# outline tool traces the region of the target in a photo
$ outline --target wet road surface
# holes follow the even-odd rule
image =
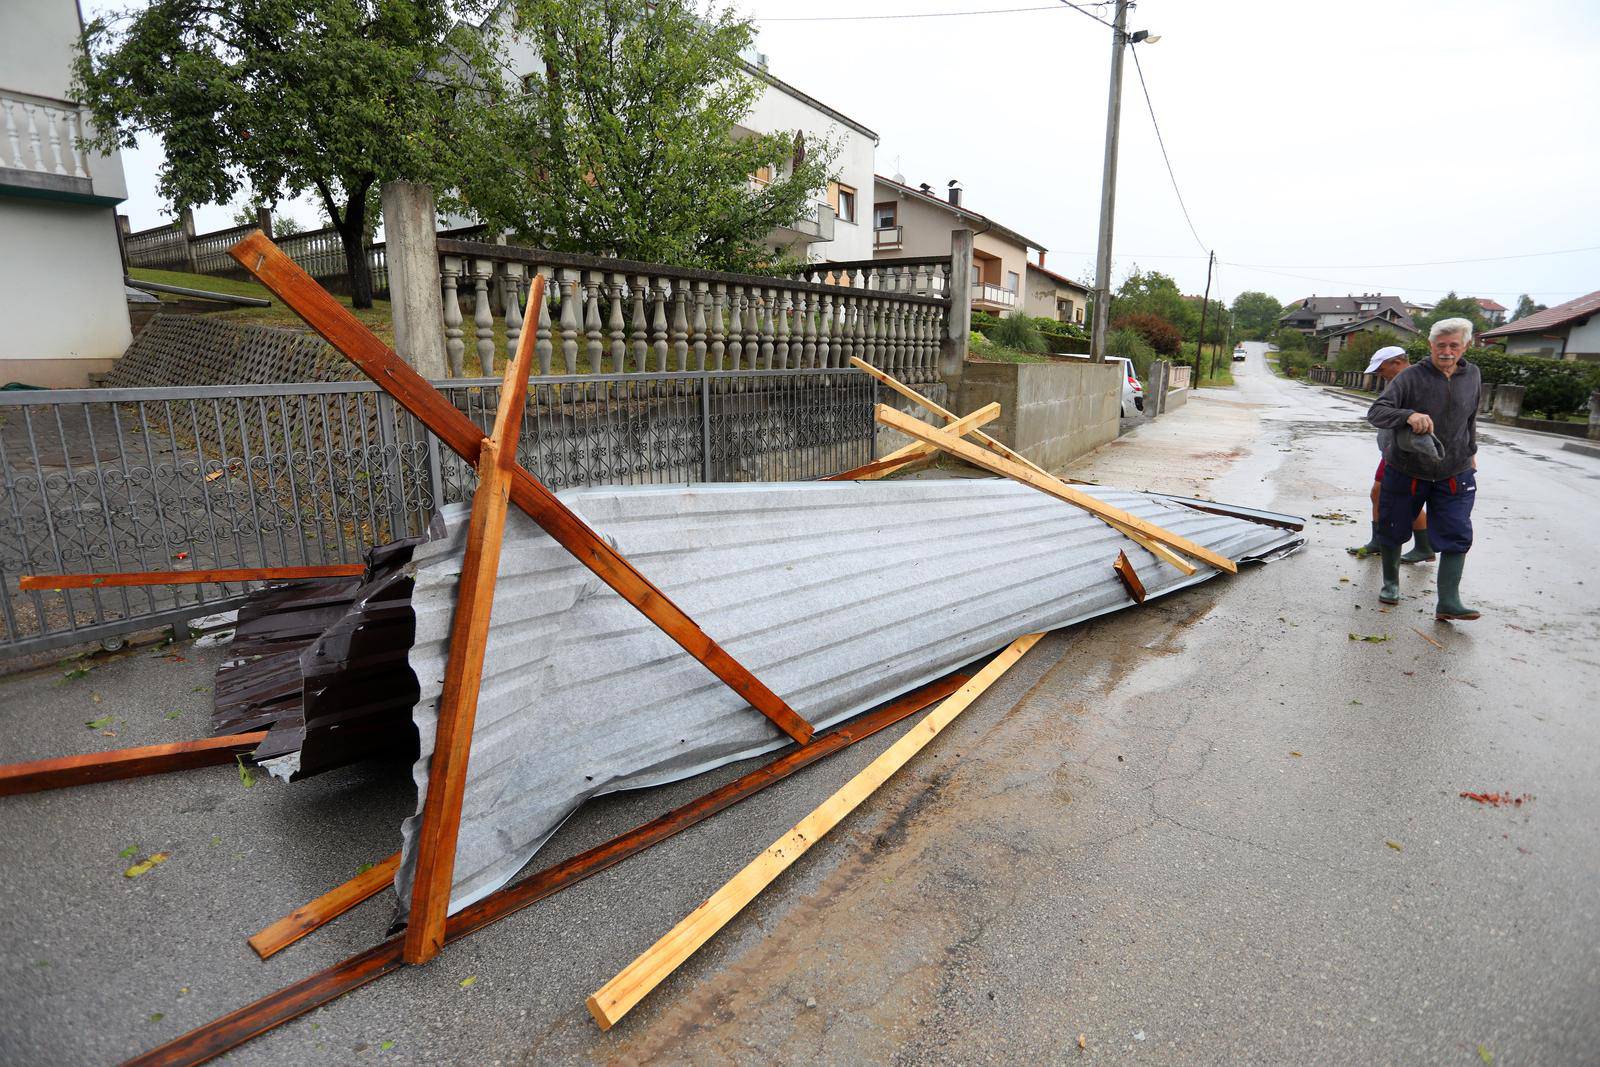
[[[1272,376],[1254,351],[1230,390],[1207,390],[1067,472],[1112,484],[1178,491],[1311,516],[1308,547],[1292,557],[1051,637],[608,1035],[597,1032],[581,1001],[896,737],[899,729],[848,750],[656,849],[449,948],[428,968],[402,971],[243,1047],[228,1063],[854,1062],[1357,1062],[1551,1064],[1593,1062],[1600,1039],[1600,743],[1595,559],[1600,463],[1532,434],[1485,428],[1476,528],[1463,591],[1486,618],[1454,626],[1432,622],[1431,566],[1407,569],[1402,604],[1385,612],[1376,602],[1377,564],[1344,554],[1364,539],[1374,444],[1356,403]],[[0,879],[1,1061],[104,1063],[155,1044],[375,942],[391,916],[373,901],[265,964],[255,960],[243,937],[390,851],[412,798],[404,767],[367,765],[288,787],[223,768],[1,801],[9,834]],[[216,652],[187,649],[181,662],[143,651],[71,680],[54,671],[0,681],[5,760],[195,736]],[[569,854],[748,769],[734,766],[693,782],[593,804],[565,827],[539,862]],[[171,851],[171,860],[138,879],[123,878],[125,846]],[[1526,795],[1521,806],[1487,807],[1460,792]],[[114,707],[116,741],[81,725]]]

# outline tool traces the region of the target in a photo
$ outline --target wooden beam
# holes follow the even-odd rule
[[[821,480],[871,480],[883,477],[894,470],[935,453],[936,449],[920,442],[903,447],[876,461],[848,471],[830,476]],[[962,435],[997,419],[1002,411],[998,403],[992,402],[979,409],[952,421],[946,426],[947,430]]]
[[[915,390],[875,367],[857,358],[851,358],[852,365],[933,414],[950,422],[956,419],[953,413]],[[1128,537],[1162,561],[1190,576],[1197,571],[1191,563],[1165,546],[1144,536],[1125,524],[1114,521],[1102,515],[1100,517],[1120,533]],[[1031,460],[981,431],[973,430],[970,435],[979,445],[1000,456],[1031,470],[1042,477],[1061,481]]]
[[[953,676],[930,684],[817,737],[810,745],[792,748],[756,770],[623,834],[492,894],[448,918],[445,941],[449,944],[631,857],[753,795],[826,756],[877,733],[958,690],[969,680],[963,676]],[[404,966],[402,956],[403,936],[397,936],[193,1030],[126,1063],[125,1067],[177,1067],[202,1063],[288,1021]]]
[[[1132,564],[1124,551],[1119,551],[1117,559],[1113,564],[1113,569],[1126,588],[1129,594],[1136,603],[1142,604],[1146,598],[1146,592],[1142,582]]]
[[[478,477],[454,612],[423,811],[415,847],[415,867],[404,953],[406,963],[419,964],[431,959],[442,946],[453,876],[461,814],[509,497],[510,475],[514,468],[537,330],[524,330],[515,356],[506,367],[493,429],[479,452]],[[528,306],[537,309],[544,297],[544,277],[536,274]]]
[[[257,230],[229,249],[231,256],[457,454],[476,464],[485,437],[477,426]],[[511,473],[510,499],[601,580],[794,740],[804,744],[812,734],[811,726],[697,626],[689,616],[525,469],[518,466]]]
[[[997,679],[1013,666],[1043,635],[1033,634],[1017,639],[953,695],[949,697],[822,804],[617,975],[587,999],[587,1007],[603,1030],[612,1026],[784,871],[931,741]]]
[[[22,591],[38,590],[197,584],[202,583],[297,580],[318,578],[362,576],[366,569],[364,564],[335,564],[329,565],[168,571],[128,572],[62,575],[28,575],[19,577],[19,586]]]
[[[248,753],[266,739],[267,730],[191,741],[129,748],[18,763],[0,766],[0,796],[16,795],[63,787],[165,773],[192,768],[234,763],[238,756]]]
[[[274,922],[250,938],[248,943],[261,959],[265,960],[392,884],[400,859],[400,854],[396,853]]]
[[[1083,508],[1102,518],[1131,529],[1155,541],[1204,561],[1221,570],[1234,574],[1238,568],[1231,559],[1069,486],[1057,479],[990,453],[960,438],[906,415],[887,405],[879,404],[876,416],[879,421],[910,436],[934,445],[973,464],[1024,483],[1059,499]]]

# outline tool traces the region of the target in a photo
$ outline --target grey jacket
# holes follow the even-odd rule
[[[1463,360],[1449,379],[1434,367],[1431,358],[1410,367],[1397,376],[1370,407],[1367,418],[1377,429],[1394,431],[1394,439],[1412,433],[1406,422],[1413,413],[1421,412],[1431,416],[1443,457],[1436,461],[1396,440],[1384,444],[1385,463],[1412,477],[1435,480],[1451,477],[1470,468],[1477,449],[1476,420],[1482,378],[1478,367]]]

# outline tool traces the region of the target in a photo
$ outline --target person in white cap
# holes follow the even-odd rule
[[[1390,382],[1410,365],[1409,358],[1403,347],[1392,345],[1376,350],[1363,373],[1376,373],[1380,380],[1380,394]],[[1378,519],[1380,490],[1385,471],[1385,461],[1381,456],[1370,495],[1372,503],[1371,538],[1367,544],[1346,551],[1361,558],[1379,555],[1381,548],[1378,537]],[[1414,546],[1400,557],[1402,563],[1430,562],[1436,559],[1427,530],[1427,516],[1424,508],[1413,522]]]

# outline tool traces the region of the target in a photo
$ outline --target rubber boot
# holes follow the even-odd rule
[[[1381,548],[1381,544],[1378,538],[1378,521],[1371,521],[1371,537],[1368,543],[1359,547],[1347,548],[1348,553],[1359,558],[1365,558],[1369,556],[1378,554]]]
[[[1414,530],[1414,543],[1412,548],[1401,556],[1401,562],[1407,564],[1426,562],[1432,562],[1437,558],[1426,528]]]
[[[1382,583],[1379,595],[1380,602],[1386,604],[1398,604],[1400,600],[1399,584],[1401,547],[1382,544],[1380,550],[1382,565]]]
[[[1480,618],[1480,613],[1462,603],[1459,593],[1459,586],[1464,567],[1465,553],[1444,552],[1441,558],[1437,575],[1438,597],[1435,620],[1446,621],[1468,621]]]

